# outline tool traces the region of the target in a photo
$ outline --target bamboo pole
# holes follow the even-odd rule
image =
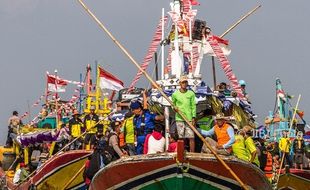
[[[152,79],[140,66],[128,52],[115,38],[109,31],[101,22],[90,10],[83,2],[82,0],[78,0],[78,1],[85,10],[97,23],[108,35],[112,40],[123,52],[130,60],[145,76],[151,83],[161,94],[170,104],[173,109],[179,114],[195,133],[206,145],[221,164],[229,171],[232,176],[236,179],[243,189],[248,190],[248,188],[240,179],[235,173],[219,156],[211,146],[203,137],[192,124],[192,123],[187,120],[183,113],[178,110],[177,108],[169,98],[157,84]]]
[[[65,185],[62,189],[63,190],[65,190],[76,178],[76,176],[77,178],[79,174],[84,170],[85,166],[85,163],[77,172]]]
[[[252,14],[258,9],[262,6],[260,5],[257,6],[246,14],[241,18],[233,25],[224,32],[220,37],[222,38],[226,35],[237,26],[244,20]]]
[[[299,104],[299,103],[301,96],[300,94],[299,94],[297,102],[295,106],[295,108],[292,119],[291,119],[289,131],[290,134],[290,132],[292,128],[294,119],[296,115]],[[284,160],[285,154],[283,154],[281,160],[280,166],[277,176],[277,183],[275,184],[278,184],[280,175],[281,173],[282,167]],[[288,145],[288,144],[287,142],[284,150],[286,150],[286,149]],[[288,134],[287,138],[289,138],[289,134]]]

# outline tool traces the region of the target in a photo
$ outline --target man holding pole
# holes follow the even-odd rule
[[[172,101],[173,103],[176,107],[177,111],[179,111],[183,113],[189,121],[192,121],[193,126],[195,126],[196,110],[195,93],[192,91],[187,89],[188,85],[188,81],[187,76],[181,76],[179,81],[180,85],[180,89],[175,91],[172,95]],[[180,115],[177,112],[175,117],[178,135],[180,139],[189,139],[190,152],[194,152],[195,150],[195,146],[194,133],[193,131],[187,124]]]

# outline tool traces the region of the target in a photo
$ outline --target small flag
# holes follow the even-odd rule
[[[110,73],[103,69],[99,67],[98,66],[99,71],[99,75],[100,79],[99,87],[102,89],[107,89],[114,90],[118,91],[124,88],[124,86],[123,82],[114,76]]]
[[[65,89],[68,83],[62,79],[61,80],[58,76],[57,78],[53,75],[51,75],[47,74],[48,91],[53,92],[65,92]]]

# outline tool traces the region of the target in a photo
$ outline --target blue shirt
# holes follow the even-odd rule
[[[231,147],[234,142],[235,142],[234,131],[232,127],[228,127],[227,130],[228,136],[229,134],[230,139],[227,143],[223,145],[223,149],[224,147],[225,149]],[[202,129],[201,130],[201,134],[204,136],[211,136],[215,134],[214,127],[213,128],[207,131]]]
[[[155,120],[156,114],[151,114],[149,110],[143,110],[143,113],[140,115],[134,117],[134,122],[135,128],[137,131],[141,130],[142,127],[141,126],[142,122],[144,125],[144,132],[143,130],[144,135],[145,135],[152,132],[154,128],[155,124]],[[139,137],[139,134],[138,135]]]

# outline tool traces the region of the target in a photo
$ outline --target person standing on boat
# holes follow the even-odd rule
[[[79,149],[81,144],[82,144],[82,139],[81,141],[80,135],[85,131],[84,128],[82,120],[79,118],[79,114],[77,110],[74,110],[73,115],[73,116],[69,121],[69,128],[70,133],[73,138],[74,139],[79,137],[79,139],[74,142],[72,146],[72,149]]]
[[[188,90],[188,81],[187,76],[181,76],[179,81],[180,87],[180,89],[175,91],[172,95],[172,101],[173,103],[176,107],[176,111],[182,112],[185,116],[187,120],[191,121],[193,126],[195,126],[196,110],[195,94],[192,90]],[[194,152],[195,150],[195,144],[194,133],[192,129],[191,129],[180,115],[180,114],[176,113],[175,118],[178,135],[179,139],[189,139],[189,142],[190,152]]]
[[[284,153],[284,160],[283,162],[285,165],[289,165],[291,167],[292,163],[291,165],[291,162],[289,154],[291,145],[290,137],[289,139],[287,132],[288,134],[288,130],[284,130],[283,132],[282,130],[282,136],[279,141],[280,157],[281,158],[282,158]],[[281,166],[280,166],[281,168],[283,167]]]
[[[134,122],[136,137],[137,143],[136,150],[136,154],[143,154],[144,146],[145,139],[146,135],[152,133],[153,130],[155,125],[155,121],[160,121],[164,120],[164,116],[151,113],[147,108],[147,100],[146,91],[144,91],[143,96],[143,107],[142,105],[139,101],[135,101],[130,104],[130,107],[135,116],[134,117]]]
[[[135,145],[135,137],[134,120],[134,114],[131,112],[127,112],[125,115],[125,120],[123,125],[125,138],[125,145],[126,149],[128,152],[130,156],[132,156],[136,154]]]
[[[96,139],[95,134],[96,136],[97,128],[96,124],[97,125],[99,121],[99,118],[97,114],[95,114],[95,107],[93,106],[91,106],[89,114],[85,116],[84,121],[84,126],[86,127],[87,133],[85,137],[84,142],[83,149],[85,149],[85,145],[90,144],[90,148],[93,149]]]
[[[293,142],[293,150],[295,155],[294,156],[294,161],[295,169],[298,169],[298,165],[302,171],[303,169],[303,160],[305,149],[305,142],[303,138],[303,134],[300,130],[297,134],[297,135]]]
[[[252,163],[258,167],[260,167],[260,163],[258,157],[258,151],[256,146],[252,138],[253,132],[251,127],[249,126],[245,126],[244,125],[243,130],[245,134],[245,145],[249,155],[249,162]]]
[[[221,113],[222,114],[217,114],[215,118],[216,119],[216,123],[214,127],[210,130],[209,131],[201,130],[200,130],[202,135],[207,136],[206,140],[217,153],[224,155],[230,155],[232,152],[232,146],[235,141],[234,133],[234,129],[231,125],[227,123],[227,118]],[[211,152],[204,143],[201,152],[207,153],[211,153]],[[217,140],[218,141],[216,141],[211,138],[210,137],[215,135]]]
[[[112,159],[114,160],[119,159],[119,158],[127,155],[127,152],[120,148],[119,139],[119,135],[121,131],[121,123],[117,121],[113,122],[112,121],[111,126],[112,130],[109,135],[108,140],[109,145],[112,149],[111,153],[112,155]]]
[[[15,133],[14,132],[13,130],[14,128],[18,130],[19,125],[23,124],[22,123],[19,117],[18,118],[18,113],[17,111],[13,111],[12,116],[9,118],[8,123],[8,133],[7,137],[6,144],[7,147],[11,147],[13,144],[13,140],[11,134]]]

